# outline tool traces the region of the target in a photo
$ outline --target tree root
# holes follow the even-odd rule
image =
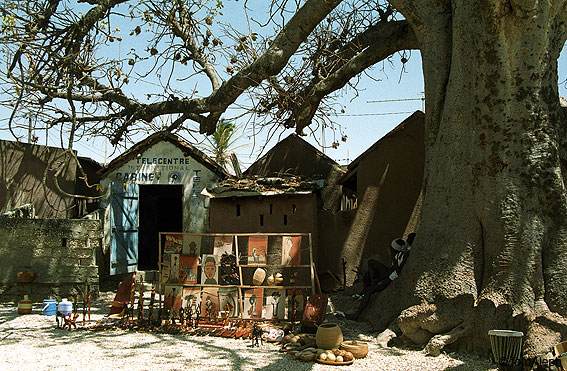
[[[427,344],[424,349],[427,354],[433,356],[439,356],[444,347],[455,342],[461,338],[467,333],[467,328],[463,325],[459,325],[450,331],[444,334],[435,335],[431,338]]]
[[[400,334],[401,336],[401,331],[396,322],[397,321],[393,321],[387,328],[376,337],[377,342],[380,347],[386,348],[390,346],[391,342],[395,340]]]
[[[397,323],[404,336],[415,343],[424,345],[427,353],[434,356],[438,356],[446,345],[454,343],[461,338],[473,327],[468,325],[471,321],[470,316],[473,310],[473,298],[469,295],[463,295],[452,299],[439,300],[434,304],[425,301],[418,305],[415,305],[403,311],[397,319]],[[465,323],[463,318],[468,318]]]
[[[434,334],[426,329],[424,324],[433,316],[434,316],[437,310],[437,306],[426,302],[424,302],[419,305],[413,306],[403,311],[402,312],[397,319],[397,323],[402,332],[408,339],[417,344],[424,344],[428,342]]]
[[[567,337],[567,319],[556,313],[549,312],[537,315],[532,315],[524,313],[521,319],[525,324],[525,333],[523,351],[524,358],[530,358],[541,357],[547,354],[551,353],[553,345],[565,340]]]

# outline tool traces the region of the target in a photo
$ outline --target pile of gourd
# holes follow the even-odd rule
[[[290,355],[296,359],[301,360],[306,362],[310,362],[318,360],[332,362],[348,362],[354,359],[353,353],[338,349],[325,350],[316,347],[316,342],[314,336],[309,334],[301,334],[297,335],[289,334],[284,337],[283,342],[282,351],[286,351]]]
[[[341,363],[339,362],[348,362],[353,360],[355,358],[351,352],[340,349],[324,350],[319,349],[317,352],[317,359],[322,361],[335,362]]]

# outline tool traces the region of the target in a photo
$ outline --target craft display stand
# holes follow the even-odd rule
[[[245,306],[244,302],[246,290],[263,289],[262,299],[266,298],[266,290],[278,290],[284,292],[283,302],[288,311],[284,318],[272,318],[245,317],[250,320],[300,320],[292,314],[287,302],[289,290],[293,290],[293,300],[295,300],[295,295],[300,289],[303,300],[301,300],[302,307],[297,312],[302,313],[309,294],[315,294],[315,274],[313,262],[312,237],[310,233],[235,233],[231,234],[221,233],[197,233],[159,232],[159,295],[165,294],[167,286],[200,289],[200,296],[205,288],[225,288],[236,287],[238,294],[238,316],[230,318],[244,318]],[[204,284],[202,277],[203,258],[197,264],[196,283],[170,282],[172,275],[179,271],[178,267],[171,267],[171,262],[166,264],[163,258],[168,238],[181,241],[181,249],[187,248],[184,240],[200,238],[208,241],[210,246],[200,246],[197,257],[213,255],[214,242],[224,238],[232,240],[231,253],[235,255],[238,280],[238,284],[218,284],[221,276],[217,276],[217,284]],[[250,256],[248,246],[242,246],[250,243],[255,238],[259,239],[266,238],[266,251],[263,250],[265,262],[255,263],[249,263]],[[270,284],[264,279],[261,285],[253,285],[253,274],[258,267],[266,271],[266,277],[280,273],[283,277],[283,282]],[[295,251],[295,258],[291,258],[292,254],[288,251],[290,257],[288,260],[289,264],[274,264],[278,261],[283,262],[282,256],[284,241],[300,241]],[[216,266],[217,274],[220,270],[220,255]],[[165,254],[169,259],[172,254]],[[246,251],[242,251],[242,247],[246,247]],[[206,315],[202,312],[201,319]],[[285,240],[289,237],[296,238]]]

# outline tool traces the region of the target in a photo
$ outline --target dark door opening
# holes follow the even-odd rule
[[[139,190],[139,222],[138,265],[138,270],[158,270],[158,257],[159,253],[158,240],[158,232],[182,232],[183,209],[182,206],[183,190],[182,185],[140,185]]]

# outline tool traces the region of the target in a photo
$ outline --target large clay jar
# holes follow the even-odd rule
[[[324,323],[319,326],[316,333],[316,339],[317,347],[323,349],[331,349],[338,348],[343,341],[343,337],[342,332],[340,328],[337,324],[331,323]]]

